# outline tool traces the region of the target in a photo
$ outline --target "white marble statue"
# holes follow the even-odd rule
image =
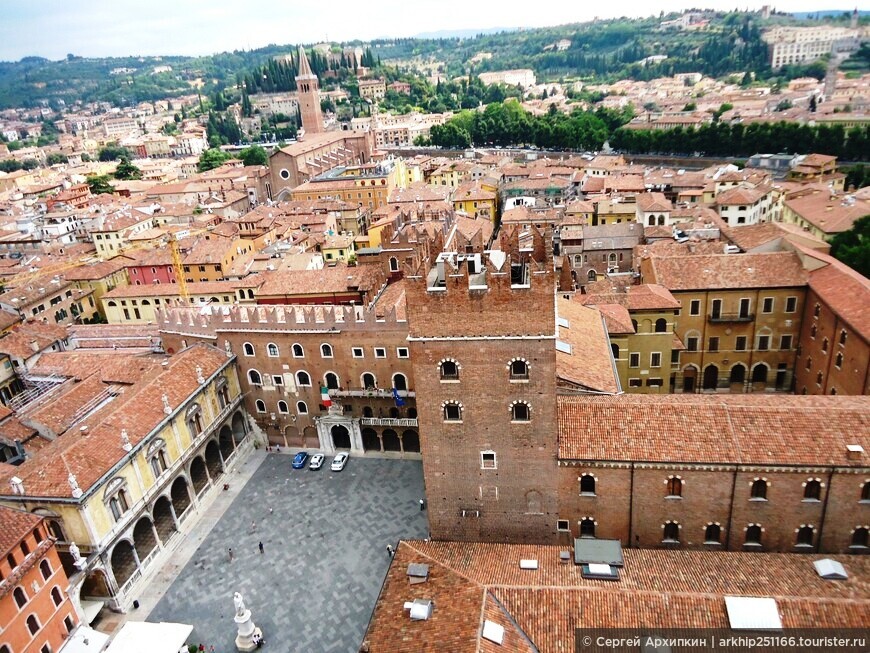
[[[82,558],[79,548],[77,546],[74,542],[71,542],[69,546],[69,552],[72,556],[75,563],[81,562]]]
[[[243,597],[239,592],[235,592],[233,598],[237,616],[241,616],[245,613],[246,609],[245,603]]]

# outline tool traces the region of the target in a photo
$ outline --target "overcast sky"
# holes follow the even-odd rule
[[[70,53],[81,56],[162,55],[200,55],[235,49],[251,49],[270,44],[305,43],[413,35],[440,30],[551,25],[589,20],[595,17],[640,16],[701,5],[717,9],[758,8],[765,3],[761,0],[737,4],[732,0],[661,0],[655,3],[638,0],[605,3],[574,0],[551,0],[538,3],[515,0],[381,0],[370,2],[339,0],[0,0],[0,60],[13,61],[32,54],[58,60]],[[771,3],[778,11],[811,11],[852,7],[839,0],[789,0],[785,3]]]

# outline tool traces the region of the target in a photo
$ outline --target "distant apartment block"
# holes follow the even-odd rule
[[[478,75],[479,79],[486,85],[497,84],[502,84],[514,86],[518,85],[525,89],[536,85],[536,77],[534,71],[530,69],[515,69],[502,71],[482,73]]]
[[[839,52],[842,48],[840,42],[853,41],[857,44],[862,37],[866,35],[865,30],[831,26],[803,27],[777,27],[764,34],[763,38],[770,46],[770,60],[772,69],[777,69],[790,64],[800,64],[813,62],[832,52],[836,45]]]

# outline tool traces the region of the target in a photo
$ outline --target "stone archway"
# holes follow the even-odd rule
[[[94,569],[89,572],[82,585],[80,592],[80,598],[108,598],[112,596],[108,577],[103,569]]]
[[[319,440],[316,428],[313,426],[306,426],[303,430],[303,447],[315,446],[319,446]]]
[[[140,561],[144,560],[158,545],[154,530],[153,523],[149,517],[143,516],[136,524],[133,531],[134,545]]]
[[[163,544],[167,543],[173,533],[177,531],[174,518],[172,513],[171,502],[166,496],[161,496],[155,503],[153,511],[154,521],[158,536]]]
[[[205,464],[201,456],[196,456],[191,463],[190,474],[195,493],[198,495],[208,484],[209,480]]]
[[[392,429],[385,429],[382,434],[383,450],[397,452],[401,451],[401,443],[397,432]]]
[[[236,445],[247,435],[248,429],[247,423],[245,418],[241,412],[237,412],[233,415],[232,422],[232,432],[235,437]]]
[[[212,439],[207,443],[205,450],[205,460],[209,475],[213,483],[222,473],[223,469],[223,462],[221,458],[218,445],[216,441]]]
[[[413,430],[405,430],[402,435],[403,450],[407,453],[420,453],[420,443],[419,434]]]
[[[304,438],[300,433],[298,427],[292,425],[285,427],[283,440],[280,444],[290,447],[306,447]]]
[[[119,586],[123,586],[135,572],[138,566],[134,553],[133,545],[127,540],[121,540],[114,548],[111,555],[110,561],[112,572]]]
[[[177,519],[181,518],[191,505],[191,500],[187,481],[183,476],[179,476],[172,484],[171,489],[171,503]]]
[[[334,449],[351,449],[351,440],[349,431],[344,425],[338,424],[332,426],[331,433]]]
[[[705,368],[703,376],[702,389],[707,390],[716,390],[718,385],[718,377],[719,371],[717,366],[711,364]]]
[[[365,428],[361,431],[363,447],[364,451],[381,451],[381,443],[376,431],[371,428]]]
[[[697,368],[693,366],[688,366],[683,372],[683,393],[694,393],[696,385]]]
[[[229,425],[224,425],[219,432],[219,449],[224,461],[228,460],[235,450],[235,443],[233,439],[233,433]]]

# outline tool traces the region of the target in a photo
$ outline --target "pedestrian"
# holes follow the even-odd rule
[[[200,653],[202,653],[205,651],[205,647],[204,644],[200,643],[199,648]]]
[[[232,562],[234,558],[234,556],[232,548],[229,548],[228,551],[229,562]],[[204,647],[200,649],[204,651]]]
[[[419,505],[421,513],[425,508],[425,503],[424,499],[421,498],[419,501]]]
[[[263,554],[264,552],[264,546],[262,541],[260,541],[258,546],[260,554]]]
[[[387,544],[386,547],[388,554],[389,557],[393,557],[394,553],[393,547],[389,544]]]
[[[256,528],[256,524],[253,520],[250,527],[250,531],[251,533],[255,532]]]
[[[214,645],[211,645],[210,648],[210,653],[215,653],[215,649]]]
[[[279,453],[280,453],[281,449],[280,451],[280,445],[276,445],[276,452]]]
[[[273,514],[273,509],[271,506],[269,509],[269,513],[270,515]]]

